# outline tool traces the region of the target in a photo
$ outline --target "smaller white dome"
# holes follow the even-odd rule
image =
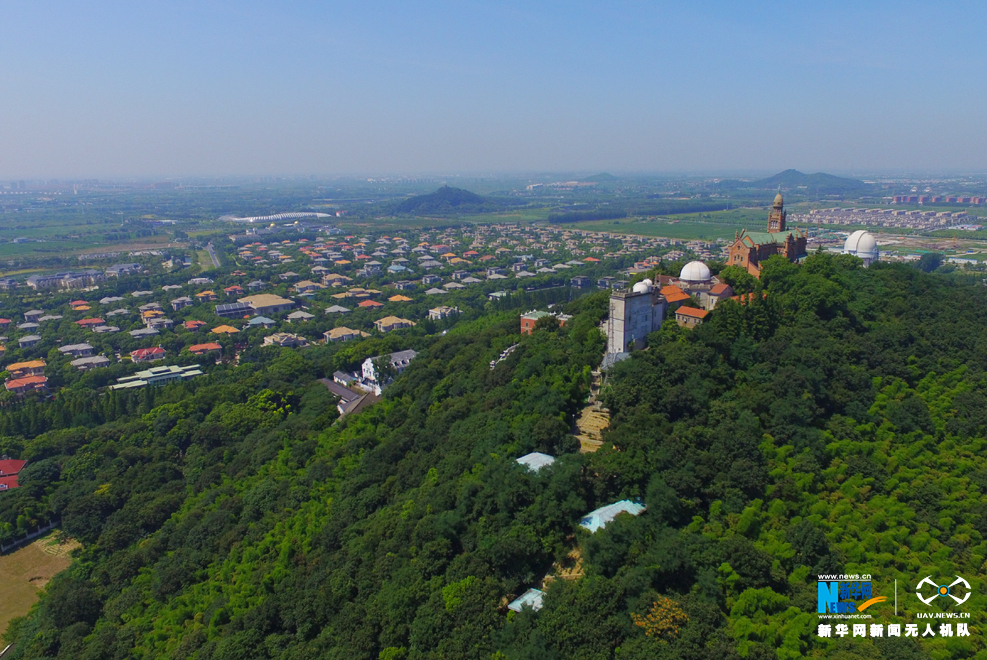
[[[647,279],[642,280],[642,282],[648,284],[649,286],[653,286],[654,283],[653,282],[650,278],[645,278]]]
[[[633,285],[632,290],[635,293],[646,293],[651,291],[651,285],[647,281],[643,281],[637,283]]]
[[[708,267],[702,261],[693,261],[686,264],[681,271],[680,276],[681,280],[689,282],[708,282],[712,276]]]

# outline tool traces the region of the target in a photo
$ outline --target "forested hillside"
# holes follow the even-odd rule
[[[501,313],[459,326],[427,346],[376,406],[334,425],[324,394],[311,384],[317,369],[296,364],[188,392],[172,386],[128,409],[120,423],[95,419],[18,440],[35,465],[18,501],[62,511],[64,528],[86,544],[79,561],[52,582],[37,608],[8,632],[15,658],[369,659],[521,658],[964,658],[984,652],[983,637],[820,640],[816,635],[816,573],[871,572],[876,584],[913,584],[927,574],[970,578],[974,631],[987,599],[982,593],[987,527],[987,286],[882,263],[864,271],[855,258],[819,254],[799,266],[771,259],[749,304],[724,303],[695,331],[669,326],[652,336],[651,347],[618,364],[601,393],[613,416],[600,452],[580,455],[568,430],[604,349],[596,325],[606,310],[606,297],[588,296],[570,304],[573,322],[519,338],[516,316]],[[582,577],[551,581],[541,611],[507,612],[505,604],[551,571],[553,563],[577,558]],[[620,498],[642,498],[648,509],[638,517],[621,516],[592,536],[576,525],[584,513]],[[559,456],[555,465],[530,475],[513,461],[531,450]],[[488,363],[516,341],[520,347],[492,370]]]

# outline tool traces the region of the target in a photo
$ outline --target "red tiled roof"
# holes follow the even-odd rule
[[[164,355],[166,351],[159,347],[154,347],[150,348],[139,349],[131,352],[130,356],[135,359],[141,359],[152,356]]]
[[[5,476],[9,476],[18,474],[26,463],[26,461],[13,459],[6,459],[4,460],[0,460],[0,475]]]
[[[9,477],[0,477],[0,491],[19,487],[17,475]]]
[[[712,287],[710,291],[711,295],[723,295],[732,290],[727,284],[721,283]]]
[[[701,319],[706,318],[704,317],[709,313],[705,310],[688,307],[680,307],[675,313],[679,315]]]
[[[189,347],[189,351],[193,353],[200,352],[205,352],[213,350],[222,350],[222,346],[215,342],[206,343],[193,345]]]
[[[381,307],[384,305],[376,301],[370,300],[366,300],[359,303],[358,306],[367,308],[372,307]]]
[[[100,318],[87,318],[74,322],[81,326],[88,326],[92,325],[96,326],[105,324],[104,320]]]
[[[6,389],[9,391],[22,387],[32,385],[45,385],[48,379],[44,376],[36,375],[34,376],[28,376],[21,378],[8,380],[6,383]]]

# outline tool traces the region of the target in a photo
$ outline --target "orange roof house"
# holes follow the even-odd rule
[[[46,366],[45,360],[40,359],[28,361],[13,363],[7,366],[6,369],[14,379],[33,375],[42,375]]]
[[[215,334],[234,334],[239,333],[239,330],[231,326],[227,325],[220,325],[210,331]]]
[[[388,301],[393,302],[409,302],[414,299],[401,295],[396,295],[389,298],[388,297]]]
[[[98,326],[106,324],[104,320],[100,318],[87,318],[74,322],[79,326],[89,328]]]
[[[206,324],[205,322],[197,320],[189,320],[184,323],[184,327],[189,330],[195,331]]]
[[[682,306],[675,311],[675,319],[679,326],[686,327],[693,327],[702,323],[705,318],[709,313],[705,310]]]
[[[222,346],[215,342],[210,342],[206,343],[198,344],[190,346],[188,350],[195,355],[202,355],[214,351],[222,351]]]
[[[28,376],[21,378],[8,380],[5,385],[7,390],[16,394],[22,394],[30,391],[47,389],[47,377],[38,375],[37,376]]]
[[[367,308],[371,308],[382,307],[383,305],[382,303],[372,300],[368,300],[361,301],[358,305],[360,307]]]

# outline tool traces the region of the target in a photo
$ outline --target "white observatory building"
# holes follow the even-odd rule
[[[852,233],[847,239],[844,245],[843,253],[852,255],[862,259],[866,267],[879,260],[880,255],[876,240],[874,236],[865,230],[859,230]]]

